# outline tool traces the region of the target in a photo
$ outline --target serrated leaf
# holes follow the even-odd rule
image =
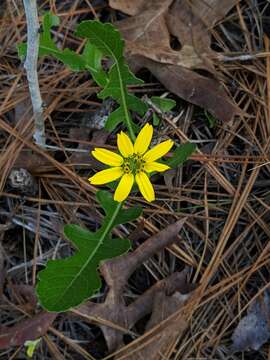
[[[99,98],[104,99],[107,97],[112,97],[122,105],[124,95],[126,99],[127,91],[122,87],[131,84],[138,84],[142,83],[129,71],[128,65],[123,63],[123,58],[118,63],[113,65],[110,70],[108,74],[108,82],[105,87],[98,95]]]
[[[176,150],[174,152],[173,156],[168,160],[165,163],[172,168],[175,168],[180,165],[184,163],[188,158],[196,149],[196,145],[191,143],[185,143],[185,144],[178,146]]]
[[[143,81],[137,78],[130,70],[124,59],[124,42],[119,32],[112,24],[106,23],[105,24],[95,20],[91,21],[83,21],[78,27],[76,31],[76,35],[87,38],[88,40],[81,56],[72,50],[68,49],[61,50],[56,45],[51,36],[51,27],[59,24],[59,18],[55,15],[49,12],[44,15],[43,20],[43,29],[40,36],[39,56],[51,55],[66,64],[71,70],[76,71],[89,70],[93,78],[103,89],[97,96],[102,99],[111,97],[119,103],[121,110],[122,118],[117,122],[114,116],[108,122],[107,128],[112,129],[121,122],[125,122],[133,138],[135,137],[133,133],[138,131],[128,111],[133,110],[143,116],[147,109],[146,104],[134,95],[128,93],[127,85],[142,85]],[[108,74],[103,70],[101,62],[103,56],[108,56],[113,60],[113,64],[110,69]],[[27,47],[24,43],[17,45],[18,53],[22,61],[26,55]]]
[[[165,112],[169,111],[176,106],[176,102],[172,99],[165,98],[161,98],[156,96],[152,96],[154,97],[151,97],[151,101],[161,110]]]
[[[114,59],[114,60],[122,58],[123,54],[124,46],[124,41],[120,33],[112,24],[108,23],[103,23],[99,21],[93,20],[87,20],[83,21],[79,24],[75,33],[78,36],[88,38],[103,54],[108,56]]]
[[[118,102],[124,113],[122,120],[128,126],[127,122],[133,124],[132,120],[128,111],[129,109],[134,110],[142,114],[146,111],[146,105],[134,96],[127,93],[127,85],[134,85],[143,83],[143,81],[139,79],[130,71],[128,66],[125,62],[123,53],[124,49],[124,42],[118,30],[113,25],[106,23],[105,24],[98,21],[89,21],[84,21],[77,27],[76,35],[87,38],[93,44],[106,56],[110,57],[114,62],[108,74],[108,81],[105,87],[98,95],[99,98],[104,99],[108,97],[111,97]]]
[[[86,62],[84,56],[78,54],[74,51],[67,48],[67,49],[62,50],[57,47],[52,38],[50,31],[52,26],[59,25],[59,17],[49,12],[44,15],[43,20],[43,24],[39,42],[39,57],[51,55],[59,60],[69,67],[72,71],[81,71],[87,69],[94,73],[98,71],[94,68],[92,68],[90,64]],[[19,56],[22,61],[26,55],[27,49],[27,43],[21,43],[17,45],[17,46]]]
[[[43,20],[43,30],[40,35],[39,57],[40,56],[52,55],[69,67],[72,71],[80,71],[85,69],[86,65],[85,60],[82,55],[78,54],[72,50],[68,49],[61,50],[57,47],[52,38],[50,31],[52,26],[59,25],[59,18],[55,15],[49,12],[44,15]]]
[[[75,245],[76,251],[74,255],[66,259],[48,261],[47,266],[44,270],[40,271],[38,275],[39,282],[37,288],[37,292],[39,300],[42,306],[49,311],[58,312],[67,310],[80,304],[85,300],[93,295],[101,287],[101,280],[98,272],[98,268],[100,261],[121,255],[129,250],[130,246],[129,239],[111,238],[111,232],[114,226],[134,220],[141,214],[141,209],[135,208],[119,211],[119,204],[113,200],[111,194],[105,191],[99,191],[97,195],[98,200],[104,209],[105,215],[101,228],[94,233],[77,225],[71,224],[65,226],[64,229],[65,236]]]

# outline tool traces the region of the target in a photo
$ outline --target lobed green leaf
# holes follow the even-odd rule
[[[112,25],[108,23],[105,24],[98,21],[84,21],[77,26],[76,35],[87,38],[95,46],[106,56],[110,57],[113,61],[113,64],[110,69],[108,75],[108,80],[102,91],[98,95],[99,98],[104,99],[108,97],[111,97],[118,102],[120,106],[118,112],[108,119],[108,123],[106,124],[106,128],[112,130],[121,122],[126,122],[126,126],[128,126],[126,117],[128,116],[128,122],[131,123],[134,130],[135,126],[132,120],[129,113],[127,115],[128,110],[132,110],[137,112],[141,115],[143,115],[147,109],[146,105],[138,98],[133,95],[128,93],[127,86],[132,85],[138,85],[143,83],[143,81],[137,78],[130,70],[124,59],[124,42],[119,31]],[[122,114],[121,120],[117,122],[116,115]]]
[[[93,295],[101,287],[101,279],[98,271],[98,267],[101,261],[123,254],[130,249],[130,243],[128,239],[112,238],[111,233],[112,229],[117,225],[132,221],[141,215],[142,209],[138,208],[124,209],[120,209],[116,215],[119,204],[112,199],[112,195],[108,192],[100,190],[97,194],[97,198],[106,213],[101,227],[96,232],[92,232],[72,223],[64,227],[64,235],[72,242],[76,249],[75,254],[67,259],[53,260],[48,261],[46,268],[38,273],[37,295],[42,306],[49,311],[56,312],[66,311],[71,308],[79,305],[85,300]]]

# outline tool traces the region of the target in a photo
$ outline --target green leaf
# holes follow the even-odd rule
[[[130,85],[138,85],[144,82],[137,78],[130,70],[124,59],[124,42],[119,31],[111,24],[98,21],[84,21],[80,23],[75,34],[88,39],[82,54],[78,54],[72,50],[68,49],[61,50],[56,45],[51,35],[51,27],[59,24],[59,18],[49,12],[44,15],[42,31],[40,35],[40,39],[39,56],[44,56],[51,55],[66,64],[71,70],[76,71],[88,70],[97,84],[103,88],[98,95],[101,99],[111,97],[118,102],[121,115],[121,119],[117,122],[114,114],[107,124],[107,129],[114,129],[120,122],[124,122],[128,129],[133,141],[135,140],[136,126],[133,122],[129,112],[130,110],[134,111],[143,116],[147,110],[146,104],[134,95],[129,93],[127,87]],[[102,56],[110,58],[113,63],[107,75],[102,67]],[[27,47],[24,43],[17,45],[18,53],[22,61],[26,55]]]
[[[178,146],[173,155],[170,159],[165,162],[166,164],[172,168],[176,168],[178,166],[184,163],[188,158],[196,149],[196,145],[191,143],[185,143],[185,144]]]
[[[25,341],[24,346],[25,346],[27,350],[26,352],[28,357],[31,358],[32,358],[37,347],[41,341],[41,338],[39,338],[35,340],[29,340]]]
[[[18,43],[16,46],[18,54],[19,57],[22,62],[23,62],[26,56],[27,50],[27,44],[25,43]]]
[[[204,109],[204,113],[208,121],[209,128],[214,128],[216,125],[217,121],[215,117],[214,117],[209,113],[205,110]]]
[[[104,99],[110,96],[119,103],[121,110],[120,110],[124,115],[122,121],[124,121],[129,130],[130,134],[133,139],[135,138],[134,131],[134,125],[129,113],[129,108],[143,114],[146,110],[146,105],[134,96],[127,93],[127,85],[134,85],[143,83],[143,81],[137,78],[130,70],[124,59],[124,42],[118,30],[112,25],[108,23],[102,23],[98,21],[84,21],[77,27],[76,35],[87,38],[93,44],[106,56],[110,57],[113,61],[113,64],[108,74],[108,81],[103,90],[99,94],[99,98]]]
[[[153,113],[153,124],[154,126],[158,126],[160,122],[160,120],[156,113]]]
[[[88,66],[92,75],[92,76],[99,86],[105,87],[108,81],[106,73],[103,71],[101,62],[103,54],[102,53],[96,46],[87,41],[82,55],[85,61],[86,65],[87,68]],[[91,70],[95,68],[95,72]]]
[[[129,107],[129,109],[133,111],[138,113],[139,115],[143,116],[148,109],[147,105],[139,98],[132,94],[127,94],[127,103]]]
[[[99,97],[103,99],[110,96],[117,100],[121,104],[123,101],[123,96],[125,96],[125,101],[127,101],[126,96],[127,98],[127,93],[126,89],[121,89],[128,85],[137,84],[141,84],[142,81],[135,77],[130,71],[127,64],[124,63],[124,59],[122,58],[118,61],[112,66],[109,72],[109,80],[105,88],[99,93]]]
[[[49,12],[45,13],[45,14],[43,18],[43,29],[44,33],[46,33],[49,38],[50,36],[50,32],[49,34],[50,29],[54,26],[59,26],[60,22],[60,20],[58,16],[53,14]]]
[[[116,111],[111,112],[107,119],[105,126],[105,129],[110,132],[111,132],[121,123],[124,116],[125,115],[123,109],[120,107],[115,110]]]
[[[50,33],[51,27],[59,25],[59,17],[49,12],[44,15],[43,19],[43,23],[42,30],[40,35],[39,48],[39,57],[51,55],[59,60],[69,67],[72,71],[81,71],[87,69],[96,74],[97,70],[91,66],[91,64],[85,60],[85,57],[79,54],[74,51],[67,48],[67,49],[62,50],[57,47],[52,38]],[[17,45],[18,54],[21,60],[25,58],[27,51],[27,43],[21,43]]]
[[[154,97],[151,97],[151,101],[161,110],[164,112],[168,112],[169,111],[176,106],[176,102],[172,99],[165,98],[161,98],[156,96],[152,96]]]
[[[68,49],[61,50],[57,47],[52,38],[50,31],[52,26],[59,25],[59,18],[55,15],[49,12],[44,15],[43,20],[43,30],[40,35],[39,57],[40,56],[52,55],[69,67],[74,71],[80,71],[86,69],[86,64],[84,59],[82,55],[78,54],[72,50]]]
[[[117,225],[127,223],[135,220],[140,216],[142,212],[142,208],[140,207],[132,207],[134,208],[126,209],[121,209],[116,217],[114,222],[114,226]],[[107,214],[111,213],[110,212],[114,211],[114,207],[117,206],[118,203],[113,200],[112,199],[112,194],[106,191],[99,191],[96,196],[98,201]]]
[[[63,50],[63,51],[58,50],[54,50],[51,48],[47,48],[43,45],[40,45],[40,55],[53,55],[59,60],[69,67],[71,70],[76,71],[81,71],[85,69],[86,67],[85,61],[84,61],[83,57],[72,50],[68,49],[68,48]]]
[[[66,311],[71,308],[77,306],[90,297],[101,287],[101,279],[98,272],[98,267],[101,261],[107,259],[120,255],[126,252],[130,249],[130,243],[128,239],[112,238],[111,233],[114,226],[134,220],[141,214],[141,209],[135,208],[122,210],[120,204],[112,199],[112,195],[108,192],[104,191],[97,192],[97,198],[105,212],[105,216],[102,225],[96,232],[92,232],[77,225],[73,224],[65,225],[64,230],[65,236],[74,244],[76,251],[74,255],[65,259],[48,261],[47,266],[44,270],[40,271],[38,275],[39,282],[37,286],[37,292],[39,300],[42,306],[49,311],[56,312]]]
[[[120,32],[110,23],[103,23],[99,21],[93,20],[87,20],[83,21],[79,24],[75,33],[78,36],[87,38],[96,46],[97,46],[102,53],[114,59],[114,60],[119,59],[123,56],[124,46],[124,41],[121,36]]]

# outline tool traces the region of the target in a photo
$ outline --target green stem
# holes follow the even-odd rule
[[[104,230],[99,242],[100,244],[103,243],[104,240],[112,229],[113,225],[114,222],[118,214],[122,207],[123,203],[124,202],[119,202],[107,225],[105,229]]]
[[[130,120],[130,116],[127,105],[126,96],[126,95],[122,79],[121,73],[118,62],[116,58],[114,58],[116,65],[119,78],[120,89],[122,101],[121,102],[124,110],[125,118],[129,134],[132,141],[135,142],[136,138],[135,134],[133,130],[131,121]]]
[[[127,109],[126,105],[126,103],[124,107],[125,111],[125,116],[128,129],[129,134],[131,139],[133,143],[135,143],[136,137],[132,127],[132,125],[130,121],[130,115]]]

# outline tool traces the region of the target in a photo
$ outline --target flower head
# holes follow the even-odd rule
[[[136,139],[134,145],[131,141],[128,135],[123,132],[117,135],[117,144],[120,155],[106,149],[100,148],[95,148],[92,154],[96,159],[105,164],[111,167],[101,171],[89,178],[90,184],[100,185],[111,182],[115,180],[120,179],[114,195],[114,200],[120,202],[124,201],[128,196],[135,181],[136,182],[140,191],[145,199],[150,202],[155,199],[154,189],[149,179],[150,172],[162,172],[169,169],[169,166],[155,161],[167,153],[173,145],[173,140],[167,140],[153,147],[152,149],[148,150],[148,148],[151,142],[153,133],[153,126],[147,123],[141,130]]]

